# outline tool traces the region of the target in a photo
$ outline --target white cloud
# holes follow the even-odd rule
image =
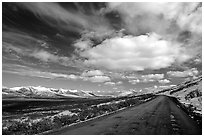
[[[61,64],[65,66],[66,66],[70,65],[71,61],[68,57],[63,56],[55,55],[47,51],[43,50],[34,50],[33,52],[29,54],[28,52],[27,55],[28,56],[30,56],[40,60],[44,62],[52,62]]]
[[[125,79],[126,77],[124,73],[125,72],[118,72],[110,71],[106,71],[106,74],[110,76],[111,78],[116,79]],[[121,82],[122,82],[122,81],[121,80]]]
[[[175,85],[168,85],[171,87],[177,86]]]
[[[154,85],[154,88],[157,89],[159,87],[156,85]]]
[[[182,62],[187,60],[191,57],[189,54],[185,54],[185,50],[177,44],[164,40],[158,35],[154,33],[152,33],[147,35],[133,36],[130,35],[128,36],[111,38],[104,41],[100,44],[95,47],[92,48],[84,51],[80,53],[81,56],[87,58],[84,62],[86,65],[102,67],[113,70],[133,70],[156,69],[165,68],[169,66],[175,62]]]
[[[133,35],[139,36],[144,34],[153,32],[162,36],[165,40],[173,42],[177,42],[181,44],[182,48],[179,52],[181,56],[180,57],[176,57],[174,62],[180,64],[197,55],[201,54],[202,40],[202,3],[194,2],[183,2],[157,3],[137,2],[133,3],[128,2],[126,3],[108,3],[107,12],[116,11],[120,13],[120,16],[124,24],[123,28],[124,27],[127,32]],[[186,35],[185,32],[189,32],[189,35]]]
[[[124,82],[121,81],[116,82],[117,85],[120,85]]]
[[[193,60],[195,61],[194,62],[197,64],[203,63],[202,62],[202,58],[197,58]]]
[[[98,70],[91,70],[87,71],[84,71],[81,75],[81,79],[85,80],[83,81],[99,82],[103,83],[104,82],[111,81],[110,77],[106,76],[102,71]]]
[[[59,77],[63,78],[75,80],[81,78],[79,76],[72,74],[68,74],[54,73],[47,73],[49,74],[55,78],[61,78]]]
[[[165,79],[157,81],[162,84],[166,84],[171,82],[171,81],[167,79]]]
[[[70,74],[68,77],[68,78],[73,79],[78,79],[78,76],[74,75],[75,74]]]
[[[80,50],[85,50],[91,47],[93,44],[90,40],[77,40],[74,44],[74,46]]]
[[[142,75],[141,77],[146,80],[148,81],[148,80],[152,81],[150,80],[156,81],[154,80],[159,80],[164,78],[164,74],[149,74],[147,75]]]
[[[181,9],[177,10],[177,15],[173,18],[178,17],[177,22],[177,23],[182,29],[187,30],[201,34],[202,32],[202,11],[201,2],[200,4],[198,3],[189,3],[181,6],[183,6],[182,8],[184,9]]]
[[[138,84],[136,83],[142,82],[138,79],[134,80],[129,80],[129,83],[134,84]]]
[[[108,85],[113,86],[117,83],[113,82],[105,82],[104,85]]]
[[[129,75],[124,76],[121,78],[126,79],[137,79],[141,77],[140,75],[131,74]]]
[[[85,71],[80,75],[84,77],[98,76],[104,75],[104,73],[102,71],[98,70],[88,70],[90,71]]]
[[[34,52],[29,55],[30,56],[34,57],[42,61],[47,62],[51,61],[56,62],[58,61],[58,56],[56,56],[46,51],[42,50],[39,51],[35,50]]]
[[[196,68],[194,68],[184,71],[171,71],[167,72],[167,75],[169,75],[169,77],[186,77],[190,76],[194,77],[194,76],[198,75],[199,72],[198,71]]]
[[[170,88],[174,86],[177,86],[175,85],[165,85],[157,86],[159,85],[155,85],[150,87],[144,88],[146,92],[150,93],[157,92],[161,90]],[[144,91],[143,90],[143,92],[144,92]]]
[[[115,10],[119,12],[120,13],[125,24],[126,29],[134,34],[138,34],[150,32],[155,32],[161,34],[172,33],[169,29],[174,29],[173,33],[177,33],[181,30],[187,30],[198,33],[201,33],[202,21],[202,8],[199,8],[201,4],[197,3],[183,3],[179,2],[175,3],[171,2],[172,3],[150,3],[137,2],[133,3],[110,3],[108,4],[109,8],[106,10],[110,11]]]
[[[170,88],[175,86],[177,85],[161,85],[163,86],[159,86],[159,88],[160,90]]]
[[[87,80],[95,83],[96,82],[102,82],[100,83],[106,82],[112,80],[107,76],[94,76],[90,77],[84,77],[83,80],[87,81]]]
[[[146,83],[152,82],[159,81],[164,78],[164,74],[149,74],[145,75],[130,75],[125,77],[129,80],[130,83],[135,84],[143,82]]]

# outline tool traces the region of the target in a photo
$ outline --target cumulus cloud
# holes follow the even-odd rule
[[[128,79],[129,79],[129,83],[133,84],[142,83],[140,82],[146,83],[158,81],[158,82],[164,78],[164,74],[149,74],[147,75],[141,75],[133,76],[135,75],[125,77]]]
[[[142,82],[138,79],[134,80],[136,79],[132,80],[129,80],[128,82],[134,85],[135,84]]]
[[[93,82],[97,82],[101,83],[112,80],[107,76],[93,76],[91,77],[84,77],[83,80],[88,81],[86,80]]]
[[[75,80],[81,78],[79,76],[72,74],[68,74],[54,73],[47,73],[49,74],[55,78],[63,78]]]
[[[158,91],[159,90],[159,86],[155,85],[153,86],[147,87],[142,90],[143,93],[153,93]]]
[[[178,11],[177,12],[175,16],[180,18],[177,18],[177,22],[180,27],[185,30],[190,30],[188,31],[195,32],[201,34],[202,32],[201,27],[202,29],[202,4],[200,3],[189,3],[187,4],[183,4],[183,9],[176,10]],[[183,11],[183,12],[180,11],[184,10]]]
[[[162,84],[166,84],[171,82],[171,81],[167,79],[165,79],[157,81]]]
[[[191,57],[189,54],[185,54],[185,50],[181,46],[176,43],[173,43],[169,41],[163,40],[162,37],[154,33],[152,33],[147,35],[133,36],[130,35],[122,37],[116,37],[109,39],[107,39],[100,44],[90,49],[84,51],[80,53],[81,57],[88,58],[83,62],[87,65],[92,65],[106,68],[112,70],[133,70],[156,69],[165,68],[169,66],[175,62],[183,62],[187,60]]]
[[[89,71],[85,71],[81,74],[81,78],[85,81],[98,82],[104,83],[103,82],[111,81],[110,77],[105,75],[102,71],[98,70],[87,70]]]
[[[141,75],[137,75],[131,74],[133,75],[126,76],[126,79],[128,79],[128,82],[132,84],[142,83],[157,82],[164,82],[164,81],[167,82],[165,79],[163,80],[164,76],[164,74],[153,74]]]
[[[22,52],[23,54],[23,55],[36,58],[37,59],[46,63],[47,62],[59,63],[60,64],[65,66],[69,66],[70,65],[72,61],[67,57],[63,56],[55,55],[47,51],[40,49],[42,50],[36,50],[29,52],[25,52],[27,51]]]
[[[195,61],[194,62],[197,64],[203,63],[202,62],[202,58],[197,58],[193,60]]]
[[[147,72],[139,72],[133,76],[126,76],[130,71],[132,75],[136,71],[140,71],[151,70],[158,70],[162,68],[175,68],[175,71],[166,72],[169,77],[194,77],[198,75],[199,71],[195,68],[183,71],[176,71],[175,65],[181,66],[187,64],[190,59],[198,64],[202,63],[201,57],[202,53],[202,37],[201,33],[202,23],[202,7],[201,3],[109,3],[102,10],[90,9],[87,13],[85,7],[76,6],[76,9],[70,9],[58,3],[18,3],[16,4],[32,12],[41,21],[43,21],[55,28],[60,30],[55,37],[66,40],[66,32],[72,32],[82,36],[79,38],[73,39],[72,48],[74,48],[73,57],[68,57],[58,53],[62,46],[57,47],[53,46],[45,41],[31,36],[21,32],[3,32],[3,52],[6,53],[4,57],[11,57],[10,52],[18,53],[20,59],[28,57],[31,60],[37,59],[47,64],[52,62],[67,66],[72,66],[76,63],[80,64],[79,70],[84,70],[85,68],[94,69],[81,72],[79,75],[71,74],[64,74],[64,70],[60,73],[46,72],[35,70],[17,70],[15,71],[3,69],[4,72],[13,73],[29,76],[34,76],[48,78],[78,79],[91,82],[103,83],[105,85],[109,85],[122,86],[123,81],[115,82],[119,80],[126,80],[133,84],[139,83],[149,85],[148,82],[161,83],[164,88],[166,84],[172,81],[165,79],[164,74],[153,74],[143,75]],[[106,14],[111,14],[115,12],[120,20],[117,25],[117,30],[112,29],[113,24],[109,23],[115,19],[106,18]],[[151,90],[163,88],[156,84]],[[104,12],[102,15],[100,12]],[[200,55],[198,58],[198,52]],[[15,59],[17,56],[13,56]]]
[[[120,85],[124,83],[121,81],[116,82],[117,85]]]
[[[158,34],[168,41],[178,42],[182,45],[182,49],[185,54],[181,54],[181,58],[177,58],[178,62],[175,62],[179,64],[189,59],[189,54],[191,58],[192,58],[201,53],[202,37],[202,3],[195,2],[183,3],[179,2],[175,3],[148,3],[138,2],[132,3],[108,3],[107,12],[117,11],[120,15],[124,24],[125,30],[132,35],[139,36],[144,34],[153,32]]]
[[[60,61],[64,62],[68,62],[69,60],[69,58],[67,57],[63,57],[56,55],[50,53],[44,50],[38,50],[40,51],[36,50],[34,51],[30,54],[28,55],[34,57],[42,61],[47,62],[62,62]]]
[[[85,50],[91,47],[93,44],[90,40],[83,40],[79,39],[81,40],[77,40],[74,44],[75,47],[79,50]]]
[[[170,88],[175,86],[177,85],[163,85],[159,86],[155,85],[150,87],[144,88],[144,91],[142,92],[152,93],[153,92],[157,92],[161,90]]]
[[[197,68],[193,68],[188,70],[182,71],[168,71],[167,74],[169,77],[186,77],[190,76],[193,77],[197,75],[198,75],[199,72],[198,72]]]
[[[161,85],[163,86],[159,86],[159,88],[160,90],[170,88],[175,86],[177,85]]]
[[[113,86],[117,84],[114,82],[105,82],[104,85],[108,85]]]
[[[202,20],[202,14],[201,3],[168,3],[149,3],[137,2],[135,3],[110,3],[109,2],[107,11],[118,11],[122,17],[123,20],[125,24],[126,29],[132,33],[138,35],[139,35],[150,32],[157,32],[155,33],[163,34],[172,33],[171,29],[173,29],[174,33],[178,33],[178,31],[183,30],[187,30],[198,33],[201,33]]]
[[[105,34],[97,36],[98,33],[87,31],[82,33],[81,39],[75,41],[74,45],[77,50],[77,54],[82,57],[85,65],[97,67],[102,67],[111,70],[134,71],[138,71],[148,69],[152,69],[154,70],[168,67],[172,65],[179,65],[191,59],[195,58],[201,51],[201,33],[202,23],[201,19],[202,7],[201,3],[108,3],[105,12],[107,13],[117,11],[121,17],[122,21],[124,24],[123,28],[118,32],[112,30]],[[93,43],[98,40],[101,42]]]
[[[79,76],[72,74],[71,74],[67,76],[69,78],[67,79],[71,79],[75,80],[79,78]]]
[[[84,71],[81,75],[81,76],[86,77],[99,76],[104,75],[104,73],[102,71],[98,70],[87,70],[89,71]]]
[[[160,80],[164,78],[164,74],[149,74],[147,75],[143,75],[141,76],[144,82],[145,81],[151,81]]]

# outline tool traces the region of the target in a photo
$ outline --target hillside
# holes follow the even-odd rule
[[[157,94],[162,95],[162,94],[175,97],[179,100],[178,101],[191,111],[193,111],[193,112],[201,115],[202,113],[202,78],[201,76],[197,78],[192,80],[186,81],[176,86],[166,89],[163,90],[158,92]]]
[[[74,125],[65,127],[55,131],[47,132],[44,134],[55,135],[198,135],[202,134],[202,126],[200,126],[183,111],[178,105],[175,101],[173,97],[163,96],[162,95],[141,104],[107,116],[102,117]]]

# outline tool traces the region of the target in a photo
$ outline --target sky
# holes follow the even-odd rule
[[[104,3],[100,2],[96,3],[67,3],[63,2],[59,3],[33,3],[11,2],[7,3],[3,2],[2,5],[2,85],[5,87],[28,86],[39,86],[57,88],[84,90],[103,95],[114,95],[123,93],[128,91],[143,92],[152,92],[176,85],[180,83],[197,77],[202,75],[202,3],[144,3],[140,2],[130,3]]]

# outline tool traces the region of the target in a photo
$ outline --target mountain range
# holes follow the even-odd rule
[[[134,91],[125,91],[121,93],[116,96],[110,95],[100,95],[93,93],[91,92],[93,91],[88,91],[72,89],[65,89],[59,88],[61,89],[50,88],[38,86],[25,86],[27,87],[21,86],[23,87],[15,87],[11,88],[3,87],[2,90],[2,97],[5,98],[13,98],[17,97],[26,98],[107,98],[114,97],[129,96],[134,95],[137,93]]]
[[[19,87],[9,88],[3,87],[2,90],[2,97],[5,98],[19,97],[28,98],[90,98],[99,97],[99,96],[87,91],[80,90],[62,89],[49,88],[38,86],[39,87],[29,86],[27,87]]]
[[[2,90],[2,95],[3,99],[8,98],[47,98],[51,99],[68,98],[106,98],[115,97],[107,95],[106,96],[93,94],[92,91],[77,90],[69,89],[59,89],[42,87],[40,86],[36,87],[32,86],[27,86],[29,87],[17,87],[11,88],[3,87]],[[189,106],[190,105],[194,107],[196,111],[201,112],[202,108],[202,76],[199,77],[195,79],[191,80],[190,80],[169,88],[161,90],[153,94],[159,95],[161,94],[175,97],[182,103]],[[143,93],[141,93],[134,91],[127,91],[119,94],[117,97],[126,96],[135,96]]]

